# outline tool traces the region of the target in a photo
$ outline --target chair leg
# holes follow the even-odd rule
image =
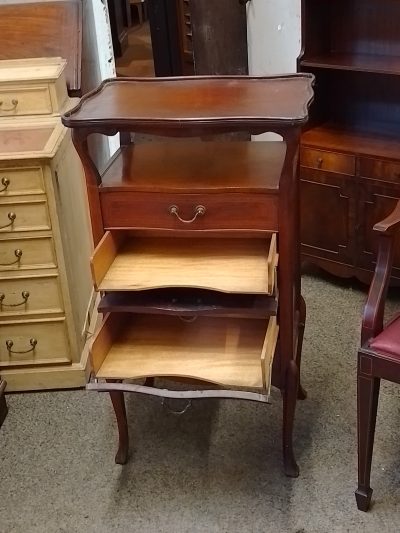
[[[298,399],[303,400],[307,398],[307,392],[302,386],[300,381],[300,377],[302,350],[304,334],[306,319],[306,304],[302,295],[300,298],[299,320],[298,331],[298,339],[296,359],[299,375]]]
[[[370,478],[377,410],[379,396],[380,382],[379,378],[358,374],[357,381],[357,414],[358,436],[358,487],[355,494],[358,509],[364,511],[369,509],[372,493],[373,491],[370,486]]]
[[[123,391],[111,391],[109,392],[112,403],[116,417],[117,421],[119,436],[119,443],[118,450],[115,457],[115,462],[122,465],[126,463],[128,458],[129,444],[129,439],[128,428],[124,395]]]
[[[296,363],[293,359],[289,364],[286,378],[285,389],[283,395],[283,457],[285,474],[289,477],[298,477],[299,473],[299,469],[294,456],[293,447],[293,430],[296,401],[298,393],[299,379],[299,371]]]

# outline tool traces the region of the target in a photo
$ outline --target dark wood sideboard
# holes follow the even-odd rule
[[[308,124],[301,141],[301,199],[302,253],[304,261],[313,263],[335,275],[346,277],[354,276],[366,283],[371,279],[376,259],[377,241],[372,231],[373,225],[392,211],[400,194],[400,34],[398,30],[400,19],[400,3],[389,0],[302,0],[302,51],[298,65],[300,71],[314,73],[316,77],[315,101]],[[393,278],[400,278],[400,240],[395,247]]]

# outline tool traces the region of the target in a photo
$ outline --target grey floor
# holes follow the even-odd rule
[[[361,310],[365,295],[358,289],[311,277],[304,277],[304,293],[309,308],[303,359],[303,382],[308,391],[308,400],[299,403],[296,417],[295,446],[301,471],[298,479],[286,479],[281,468],[280,435],[281,402],[279,394],[274,393],[272,406],[230,401],[202,401],[180,418],[167,413],[157,399],[131,396],[128,401],[132,450],[130,461],[125,467],[114,465],[113,458],[116,447],[116,428],[108,397],[101,394],[76,391],[14,395],[8,397],[10,413],[0,433],[0,533],[105,532],[194,532],[263,532],[323,533],[340,532],[396,532],[400,530],[400,387],[385,384],[381,393],[372,479],[374,506],[368,514],[357,512],[353,492],[356,485],[356,427],[355,364]],[[397,299],[390,307],[400,307]]]

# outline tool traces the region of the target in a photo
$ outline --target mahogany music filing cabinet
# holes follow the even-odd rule
[[[170,398],[231,398],[268,402],[271,383],[283,392],[283,452],[285,472],[290,476],[298,476],[298,468],[293,454],[292,435],[296,398],[305,396],[298,383],[306,306],[301,296],[300,279],[298,179],[297,172],[300,131],[307,118],[312,95],[313,76],[308,74],[263,78],[226,76],[152,79],[111,79],[83,98],[78,106],[63,116],[63,123],[73,129],[73,141],[85,167],[93,234],[96,247],[91,262],[94,286],[103,296],[98,309],[104,314],[104,321],[93,342],[91,353],[94,378],[87,389],[110,392],[118,423],[119,433],[118,463],[126,463],[128,451],[128,432],[123,392],[134,392]],[[184,138],[177,142],[156,142],[121,146],[102,176],[89,156],[87,140],[91,133],[110,135],[125,131]],[[270,130],[282,136],[283,141],[265,142],[224,142],[216,135],[240,130],[256,135]],[[159,377],[189,380],[194,390],[171,387],[167,389],[156,388],[154,379]],[[144,384],[124,381],[137,378],[145,379]]]

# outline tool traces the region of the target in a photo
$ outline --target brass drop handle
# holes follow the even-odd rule
[[[6,340],[6,345],[9,355],[14,354],[25,354],[34,351],[36,346],[38,342],[35,338],[31,338],[29,341],[31,348],[22,351],[12,350],[12,348],[14,344],[13,340]]]
[[[22,291],[21,295],[23,299],[23,301],[18,303],[12,304],[4,304],[3,302],[5,298],[6,297],[4,293],[0,293],[0,308],[5,307],[17,307],[26,304],[29,298],[30,294],[28,291]]]
[[[10,221],[9,223],[2,226],[0,226],[0,229],[3,229],[8,227],[12,225],[14,222],[16,218],[16,214],[12,212],[9,212],[7,216]]]
[[[0,263],[0,266],[10,266],[20,262],[23,252],[21,249],[15,249],[14,252],[14,254],[16,258],[17,259],[8,263]]]
[[[11,101],[12,106],[8,108],[3,108],[4,101],[0,101],[0,111],[9,112],[14,111],[18,105],[18,99],[13,98]]]
[[[206,209],[204,206],[200,205],[196,206],[194,215],[191,219],[187,220],[180,217],[179,212],[178,206],[172,204],[169,208],[169,212],[171,215],[175,215],[182,223],[188,224],[193,223],[196,219],[196,218],[200,216],[204,216]]]
[[[323,163],[323,158],[319,157],[317,160],[317,168],[321,168]]]
[[[8,178],[4,177],[1,179],[1,183],[3,186],[4,187],[0,189],[0,192],[2,192],[6,191],[10,184],[10,180]]]

